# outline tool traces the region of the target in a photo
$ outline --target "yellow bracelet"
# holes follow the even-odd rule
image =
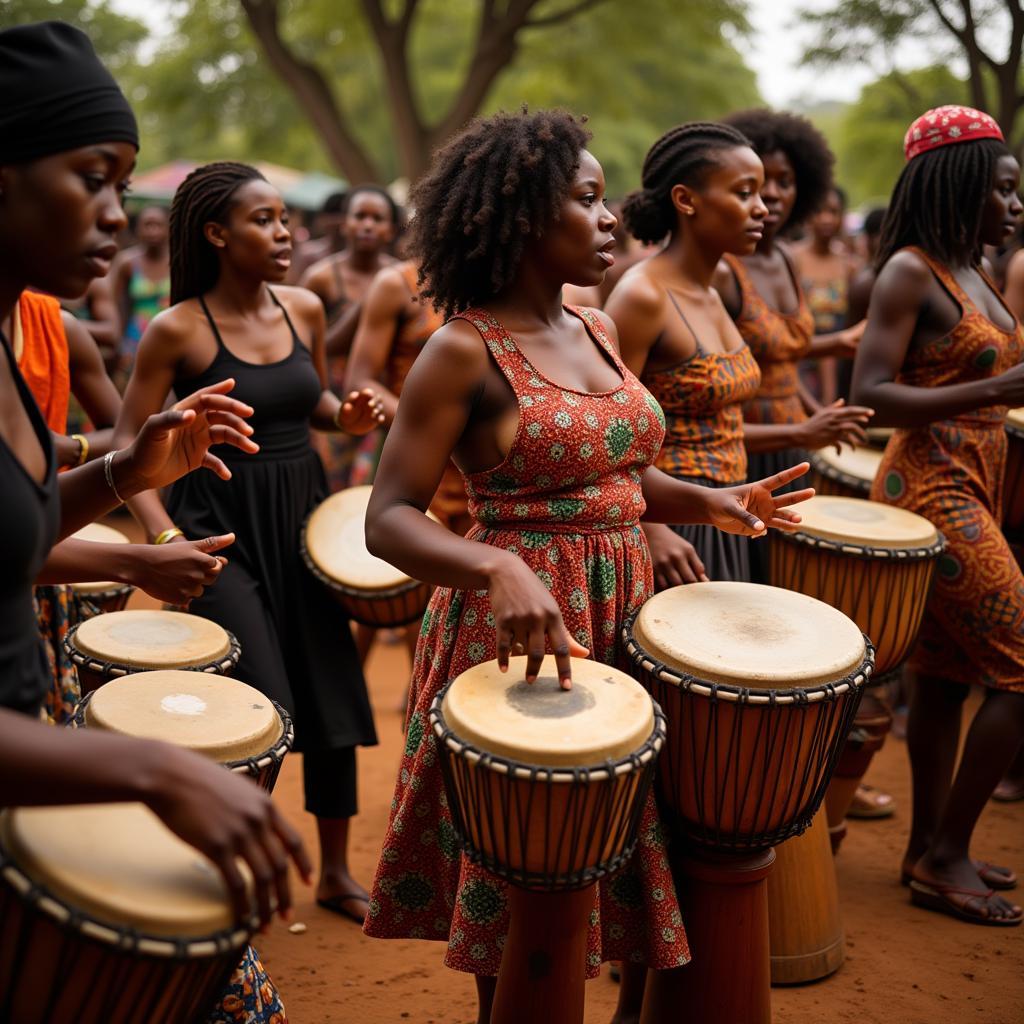
[[[160,532],[154,539],[153,544],[160,545],[167,543],[176,537],[184,536],[183,531],[175,526],[166,529]]]
[[[85,435],[81,434],[71,434],[72,439],[78,442],[80,450],[76,466],[81,466],[88,460],[90,449],[89,441]]]

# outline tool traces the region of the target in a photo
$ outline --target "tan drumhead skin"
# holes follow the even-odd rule
[[[126,610],[99,615],[82,623],[75,634],[75,643],[79,650],[102,660],[124,665],[154,669],[184,667],[206,664],[226,655],[230,649],[230,638],[222,626],[196,615],[158,610]]]
[[[125,544],[129,543],[129,538],[117,529],[98,523],[90,523],[70,536],[75,539],[108,544],[112,543]],[[103,592],[123,585],[113,581],[97,582],[92,581],[75,583],[70,586],[77,592],[86,594]]]
[[[815,453],[819,461],[841,472],[870,484],[874,479],[882,459],[883,454],[880,450],[857,446],[843,446],[838,455],[834,448],[822,449]]]
[[[0,818],[2,841],[21,870],[32,880],[49,888],[61,901],[114,927],[127,925],[154,936],[195,939],[232,927],[233,920],[226,887],[212,863],[169,831],[148,808],[138,803],[14,809]]]
[[[1008,410],[1006,418],[1007,424],[1024,434],[1024,407]]]
[[[895,433],[895,428],[891,427],[869,427],[866,428],[866,433],[870,442],[875,445],[884,447]]]
[[[900,549],[924,547],[934,543],[938,536],[935,527],[925,518],[901,508],[863,499],[826,495],[817,495],[795,508],[801,517],[800,532],[824,539],[872,547]]]
[[[482,663],[461,674],[447,691],[442,707],[447,724],[458,738],[491,753],[525,764],[549,767],[584,767],[622,758],[639,749],[650,737],[654,724],[652,699],[633,678],[609,666],[585,659],[572,659],[572,690],[560,690],[554,657],[546,656],[536,683],[524,682],[526,657],[511,657],[508,673],[501,673],[495,661]]]
[[[283,731],[283,723],[271,701],[251,686],[230,678],[180,670],[166,670],[128,675],[112,680],[94,692],[88,704],[85,719],[88,726],[142,738],[157,739],[190,749],[222,764],[263,754],[279,740]]]
[[[866,653],[861,632],[849,618],[824,603],[796,592],[755,584],[728,582],[712,582],[672,588],[654,596],[644,604],[634,623],[633,637],[645,652],[670,667],[703,680],[757,689],[807,687],[844,678],[859,667]]]
[[[308,521],[305,538],[306,546],[312,560],[324,575],[345,586],[368,591],[390,589],[408,582],[410,578],[395,567],[371,554],[366,547],[364,530],[366,511],[372,491],[371,486],[360,486],[346,489],[330,496],[313,512]]]

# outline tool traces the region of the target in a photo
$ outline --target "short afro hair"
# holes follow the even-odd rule
[[[409,230],[408,252],[418,264],[422,292],[446,316],[490,300],[515,279],[527,241],[541,237],[548,226],[557,219],[591,135],[582,119],[562,110],[528,112],[502,113],[474,120],[436,153],[428,172],[411,190],[409,202],[415,212]]]
[[[798,227],[822,206],[831,187],[834,156],[821,132],[806,118],[796,115],[762,108],[738,112],[730,115],[723,120],[748,138],[756,152],[763,158],[776,151],[784,152],[792,165],[796,176],[796,199],[786,227]]]

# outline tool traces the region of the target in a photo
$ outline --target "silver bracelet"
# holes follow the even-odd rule
[[[106,482],[119,504],[124,504],[125,500],[121,497],[116,488],[113,477],[112,468],[112,462],[117,451],[110,451],[104,456],[103,463],[103,469]]]

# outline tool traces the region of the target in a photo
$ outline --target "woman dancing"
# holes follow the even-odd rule
[[[193,477],[173,487],[165,511],[153,495],[145,513],[147,533],[180,533],[179,539],[234,532],[236,540],[217,586],[192,602],[191,609],[233,631],[243,648],[236,675],[283,705],[296,719],[296,748],[302,750],[307,810],[318,818],[322,868],[316,897],[322,906],[361,922],[367,893],[350,876],[347,860],[348,825],[356,812],[356,746],[376,744],[372,714],[351,635],[336,605],[301,563],[300,536],[305,517],[328,495],[322,465],[310,442],[310,428],[365,433],[380,423],[380,404],[369,391],[350,395],[344,403],[325,388],[323,307],[315,295],[297,287],[270,288],[287,274],[291,247],[281,195],[252,166],[217,162],[194,170],[178,189],[171,210],[172,307],[153,321],[140,346],[116,432],[132,434],[147,415],[162,407],[170,390],[184,397],[229,374],[236,380],[235,392],[251,406],[259,453],[245,460],[224,454],[233,474],[228,480]]]
[[[854,370],[853,397],[874,407],[881,422],[898,428],[889,443],[871,495],[929,518],[948,540],[911,662],[915,677],[906,732],[913,777],[913,821],[901,873],[915,903],[979,925],[1020,925],[1022,908],[993,892],[1016,884],[1014,872],[970,858],[970,840],[979,815],[1024,738],[1024,579],[999,527],[1006,444],[1003,423],[1008,406],[1024,405],[1024,333],[980,265],[983,244],[999,245],[1011,235],[1021,215],[1020,170],[993,118],[974,109],[952,106],[929,111],[912,124],[904,140],[907,163],[895,187],[883,230],[867,326]],[[985,697],[970,726],[956,768],[963,704],[972,684],[986,687]]]
[[[427,710],[441,686],[474,664],[494,658],[506,669],[510,653],[527,653],[526,680],[535,680],[546,647],[554,653],[563,687],[571,686],[571,654],[609,663],[621,662],[619,632],[623,619],[652,593],[651,565],[639,520],[710,523],[732,532],[759,535],[768,527],[789,528],[800,518],[784,507],[807,497],[808,491],[773,497],[771,490],[798,477],[806,464],[754,485],[716,490],[681,483],[653,468],[665,427],[660,407],[618,357],[612,323],[604,314],[562,306],[562,285],[596,286],[611,263],[615,220],[605,206],[601,165],[586,149],[590,134],[568,113],[499,114],[473,123],[442,149],[415,191],[411,244],[425,278],[424,292],[451,320],[428,342],[409,374],[381,460],[367,523],[370,549],[417,578],[437,583],[416,653],[406,747],[365,928],[371,936],[433,938],[448,941],[447,966],[476,974],[482,1024],[487,1021],[508,920],[503,884],[461,858],[443,798],[440,770],[427,729]],[[690,956],[652,800],[641,826],[647,838],[625,872],[599,885],[600,913],[592,916],[588,965],[593,974],[605,958],[627,963],[617,1021],[637,1019],[645,966],[669,969]],[[464,474],[475,524],[465,539],[434,523],[424,514],[451,456]]]

